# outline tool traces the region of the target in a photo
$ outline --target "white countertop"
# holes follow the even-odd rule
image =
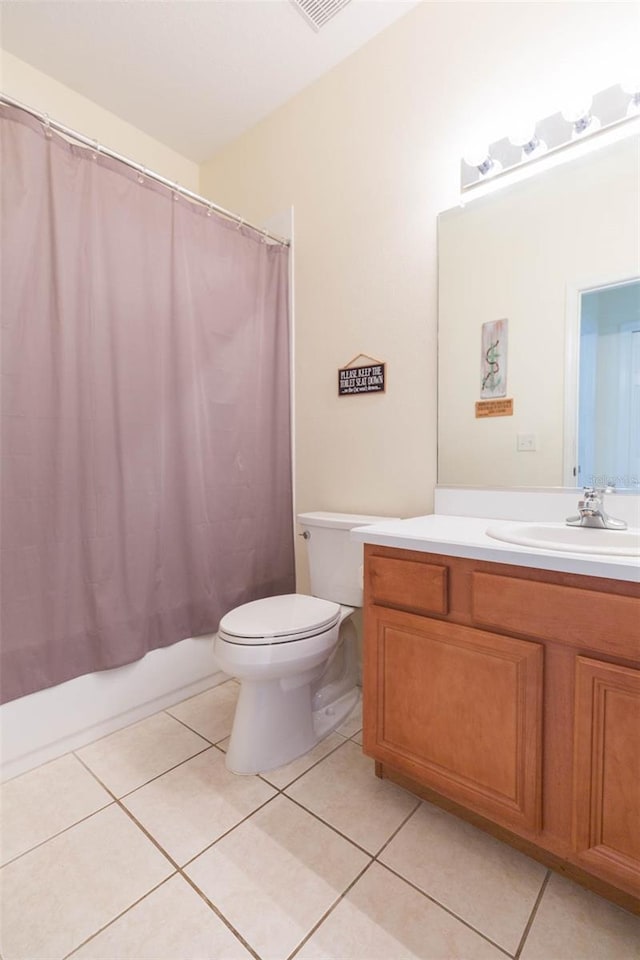
[[[488,537],[485,530],[496,521],[484,518],[437,515],[433,514],[404,520],[392,520],[352,529],[351,538],[361,542],[412,550],[584,575],[636,582],[640,581],[640,562],[637,557],[627,557],[553,551],[507,543]]]

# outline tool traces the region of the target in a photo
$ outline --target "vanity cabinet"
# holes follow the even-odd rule
[[[364,752],[376,760],[376,772],[453,811],[630,908],[640,908],[640,587],[636,584],[365,544],[364,648],[363,652]]]

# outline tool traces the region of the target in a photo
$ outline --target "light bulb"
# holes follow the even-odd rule
[[[591,111],[592,97],[584,97],[581,99],[577,99],[562,110],[562,115],[565,120],[573,125],[573,129],[572,138],[577,138],[587,133],[592,133],[600,127],[600,121],[592,115]]]
[[[489,155],[489,151],[486,145],[482,144],[472,144],[465,152],[463,156],[464,161],[470,166],[477,167],[485,161]]]
[[[463,158],[465,163],[471,167],[477,169],[482,177],[493,175],[501,170],[502,166],[496,159],[491,157],[489,150],[486,146],[480,146],[476,145],[467,150]]]
[[[535,123],[528,123],[524,122],[514,128],[509,138],[510,144],[522,148],[522,160],[530,159],[546,152],[547,146],[537,135],[535,128]]]

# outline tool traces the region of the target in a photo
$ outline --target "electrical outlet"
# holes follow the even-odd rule
[[[536,436],[533,434],[517,434],[517,451],[522,452],[532,452],[536,450]]]

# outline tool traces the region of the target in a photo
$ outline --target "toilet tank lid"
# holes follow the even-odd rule
[[[289,594],[260,599],[240,606],[226,614],[220,621],[219,630],[223,634],[248,640],[261,638],[275,640],[286,637],[291,639],[298,635],[306,635],[311,631],[320,631],[331,627],[338,621],[340,614],[340,605],[334,602],[306,595],[296,594]]]
[[[341,513],[333,512],[311,512],[298,514],[297,519],[302,526],[319,526],[327,528],[350,529],[359,526],[367,525],[382,522],[388,520],[399,519],[392,517]]]

